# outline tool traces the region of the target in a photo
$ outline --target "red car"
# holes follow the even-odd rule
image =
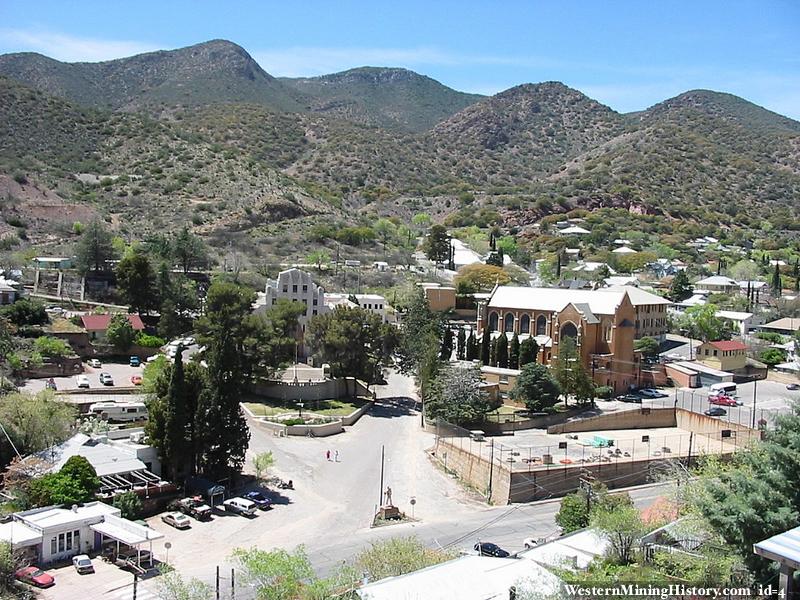
[[[15,579],[41,588],[47,588],[53,586],[55,582],[54,578],[36,566],[30,566],[17,570],[14,575]]]
[[[139,375],[134,375],[132,376],[131,376],[130,380],[133,385],[142,385],[142,377]]]
[[[726,406],[734,406],[734,407],[738,405],[737,401],[733,397],[723,394],[718,395],[709,397],[709,403],[713,405]]]

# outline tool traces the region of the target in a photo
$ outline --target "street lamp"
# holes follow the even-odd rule
[[[304,403],[302,402],[298,402],[297,404],[299,411],[299,418],[302,418],[302,408],[304,407]]]

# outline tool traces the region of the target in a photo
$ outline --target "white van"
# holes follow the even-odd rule
[[[256,512],[257,507],[255,503],[249,500],[239,497],[235,497],[224,501],[223,505],[226,511],[239,514],[243,514],[247,516],[253,516]]]
[[[100,402],[89,405],[89,413],[103,420],[121,422],[129,422],[141,420],[146,420],[148,417],[148,412],[144,403],[140,402]]]
[[[737,384],[730,382],[724,382],[711,385],[709,389],[709,396],[715,396],[721,394],[725,394],[732,397],[737,397]]]

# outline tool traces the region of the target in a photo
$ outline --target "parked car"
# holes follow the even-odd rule
[[[721,406],[737,406],[738,404],[737,400],[734,398],[725,394],[717,394],[709,397],[709,404]]]
[[[635,394],[624,394],[626,395],[619,396],[616,400],[623,402],[638,403],[642,403],[642,398]]]
[[[76,384],[78,388],[90,388],[89,378],[85,375],[79,375],[77,376],[76,377]]]
[[[183,339],[184,344],[188,346],[192,345],[196,343],[196,339],[192,335],[187,337]]]
[[[188,516],[180,512],[170,512],[162,515],[161,520],[165,523],[177,529],[185,529],[191,527],[191,521]]]
[[[142,376],[138,375],[135,375],[131,376],[130,381],[132,384],[137,386],[142,384],[143,380]]]
[[[524,548],[527,550],[537,546],[539,544],[539,540],[536,538],[526,538],[523,543]]]
[[[141,360],[139,356],[133,355],[135,356],[130,356],[129,363],[130,367],[139,367],[141,364]]]
[[[479,542],[475,544],[474,549],[482,556],[488,556],[501,558],[505,558],[509,556],[509,553],[495,544],[487,542]]]
[[[720,406],[713,406],[703,412],[707,416],[725,416],[728,412]]]
[[[113,378],[110,374],[106,372],[102,372],[99,376],[99,380],[102,385],[109,386],[113,386],[114,384]]]
[[[789,390],[800,390],[800,384],[794,383],[789,383],[791,384],[787,384],[786,389]]]
[[[14,575],[15,579],[34,586],[42,588],[47,588],[52,586],[56,583],[53,577],[36,566],[28,566],[16,571]]]
[[[90,558],[84,554],[80,554],[82,555],[77,555],[72,558],[72,563],[76,570],[79,574],[88,573],[94,573],[94,567],[92,562]]]
[[[202,501],[202,497],[198,496],[193,497],[188,497],[178,501],[177,506],[178,510],[183,513],[193,517],[199,520],[204,520],[211,517],[212,511],[210,507]]]
[[[96,358],[92,358],[87,361],[87,363],[90,367],[95,368],[101,368],[102,364],[100,360]]]
[[[652,388],[647,388],[639,390],[639,394],[644,397],[649,398],[659,398],[664,397],[667,395],[659,390]]]
[[[256,511],[256,504],[252,501],[239,497],[235,497],[224,501],[223,506],[226,511],[237,514],[242,514],[248,516],[253,516]]]
[[[257,491],[253,491],[246,493],[243,497],[247,500],[252,501],[259,509],[263,510],[267,510],[272,507],[272,503],[270,499],[261,492]]]

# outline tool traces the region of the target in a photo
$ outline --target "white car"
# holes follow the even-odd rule
[[[87,363],[90,367],[95,368],[101,368],[102,364],[100,360],[96,358],[93,358],[89,360],[88,359]]]
[[[84,554],[80,554],[82,555],[77,555],[72,558],[72,563],[76,570],[79,574],[88,573],[94,573],[94,567],[92,562],[90,558]]]
[[[184,338],[183,343],[188,346],[193,345],[196,343],[196,339],[192,336],[187,336],[189,337]]]
[[[656,389],[650,388],[645,389],[641,389],[638,393],[642,396],[648,398],[661,398],[667,395]]]
[[[78,388],[90,388],[89,378],[85,375],[79,375],[77,376],[76,377],[76,383]]]
[[[162,515],[161,520],[165,523],[177,529],[185,529],[191,527],[191,519],[185,514],[178,512],[170,512]]]
[[[109,386],[113,386],[114,384],[113,378],[110,374],[106,372],[102,372],[99,377],[99,380],[102,385]]]

